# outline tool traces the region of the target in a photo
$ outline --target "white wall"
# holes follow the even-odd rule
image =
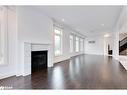
[[[51,45],[50,49],[52,53],[51,56],[53,56],[52,59],[52,63],[60,62],[61,61],[65,60],[69,58],[73,55],[74,56],[83,53],[83,52],[76,53],[70,54],[70,41],[69,37],[71,33],[76,34],[78,36],[82,36],[76,33],[72,30],[65,26],[62,27],[64,27],[63,34],[63,44],[62,48],[63,52],[61,56],[55,57],[54,54],[54,38],[53,23],[52,19],[51,19],[46,16],[40,11],[39,11],[36,9],[29,7],[18,7],[17,10],[17,15],[18,23],[17,21],[18,27],[17,29],[18,33],[18,54],[17,75],[23,75],[24,71],[23,72],[24,68],[24,44],[25,42],[29,43],[42,44],[47,44]]]
[[[30,51],[23,47],[27,46],[26,45],[25,43],[45,44],[49,44],[50,46],[50,50],[52,54],[49,56],[53,56],[52,57],[51,63],[58,62],[69,58],[72,56],[74,56],[83,53],[83,52],[76,53],[70,54],[70,51],[69,46],[70,48],[69,41],[70,41],[69,37],[71,33],[73,33],[79,35],[67,27],[64,27],[63,38],[63,55],[58,57],[55,57],[54,54],[54,49],[53,45],[54,41],[53,22],[52,19],[51,19],[46,16],[40,11],[35,8],[22,6],[21,7],[17,7],[15,11],[9,9],[8,14],[8,54],[9,58],[8,59],[8,64],[5,66],[1,66],[0,69],[0,78],[4,78],[10,76],[17,75],[17,76],[26,74],[26,75],[30,73],[26,65],[26,68],[24,68],[24,62],[29,63],[30,61],[31,60],[24,59],[24,54],[27,55],[27,51]],[[27,47],[30,48],[30,46]]]
[[[34,8],[28,7],[17,7],[17,15],[18,23],[17,21],[18,27],[18,60],[17,64],[18,62],[17,69],[18,67],[17,74],[17,75],[21,75],[23,73],[24,55],[24,42],[31,43],[49,44],[53,45],[53,41],[52,38],[53,40],[52,27],[53,25],[52,20],[47,17],[42,13]]]
[[[102,55],[108,55],[108,45],[110,45],[110,50],[113,50],[113,37],[112,32],[108,32],[109,36],[110,37],[104,37],[104,35],[102,34],[100,35],[90,36],[85,39],[85,54],[89,54]],[[88,41],[95,41],[95,43],[88,43]]]
[[[11,9],[8,9],[8,31],[7,29],[8,33],[8,63],[6,65],[0,66],[0,78],[3,78],[15,75],[16,67],[16,58],[17,60],[16,53],[16,42],[17,38],[16,27],[16,14],[15,10]]]
[[[73,34],[79,36],[79,37],[83,37],[84,36],[77,33],[70,29],[71,28],[65,27],[63,28],[63,36],[62,39],[64,40],[62,42],[63,45],[62,45],[62,55],[59,56],[57,56],[56,57],[54,56],[54,63],[69,59],[70,57],[75,56],[80,54],[83,54],[84,53],[84,51],[83,52],[79,52],[77,53],[77,52],[75,52],[75,49],[73,53],[70,53],[70,35]],[[75,41],[74,41],[74,47],[75,47]],[[75,37],[74,37],[75,38]],[[75,40],[75,39],[74,40]]]
[[[85,54],[93,54],[100,55],[104,55],[104,37],[102,36],[93,36],[91,37],[87,37],[85,40]],[[95,41],[95,43],[88,43],[88,41]]]
[[[47,43],[51,44],[52,42],[52,24],[53,26],[52,20],[47,17],[40,12],[42,11],[39,11],[33,8],[29,7],[18,7],[17,9],[18,25],[18,37],[20,41],[24,42],[39,43],[44,43],[48,44]]]

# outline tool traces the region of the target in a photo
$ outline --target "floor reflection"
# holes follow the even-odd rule
[[[65,88],[64,87],[64,76],[62,75],[64,75],[61,67],[57,66],[59,67],[54,68],[52,74],[52,79],[51,77],[52,81],[51,84],[52,82],[52,88],[57,89]]]
[[[76,57],[75,60],[75,70],[76,74],[79,74],[80,66],[80,64],[79,57]]]

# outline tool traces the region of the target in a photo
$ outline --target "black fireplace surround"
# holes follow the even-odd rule
[[[32,73],[36,71],[43,70],[41,69],[46,69],[47,67],[47,59],[48,61],[47,55],[48,51],[33,51],[31,52],[31,56],[32,70],[31,68],[32,72]]]

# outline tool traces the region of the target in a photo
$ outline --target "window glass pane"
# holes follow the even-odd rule
[[[55,56],[61,55],[62,53],[62,30],[57,28],[54,29],[55,37]]]
[[[76,42],[76,52],[80,51],[79,50],[79,44],[77,40]]]
[[[1,26],[2,22],[1,24],[2,12],[0,8],[0,64],[3,64],[3,40],[4,42],[3,38],[4,40],[3,34],[1,30]]]
[[[70,35],[70,52],[73,52],[73,35]]]
[[[6,24],[7,20],[7,14],[6,16],[7,12],[7,9],[3,7],[0,7],[0,65],[5,64],[7,64],[7,33],[6,29],[4,29],[6,25],[7,27],[7,22]]]
[[[83,45],[83,40],[84,39],[80,38],[80,51],[83,51],[83,47],[84,43]]]
[[[57,55],[61,54],[61,43],[60,36],[56,35],[55,36],[55,55]]]
[[[76,37],[76,41],[80,40],[78,39],[80,38]]]
[[[2,58],[1,49],[2,49],[1,44],[1,23],[0,26],[0,64],[1,62],[1,56]]]
[[[55,30],[55,34],[61,34],[61,31],[56,29]]]
[[[73,39],[73,35],[70,35],[70,39]]]
[[[76,37],[76,52],[79,52],[79,39],[80,38]]]

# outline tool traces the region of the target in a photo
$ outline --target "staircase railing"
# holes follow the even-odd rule
[[[119,45],[120,47],[127,43],[127,38],[126,36],[123,40],[119,41]]]

